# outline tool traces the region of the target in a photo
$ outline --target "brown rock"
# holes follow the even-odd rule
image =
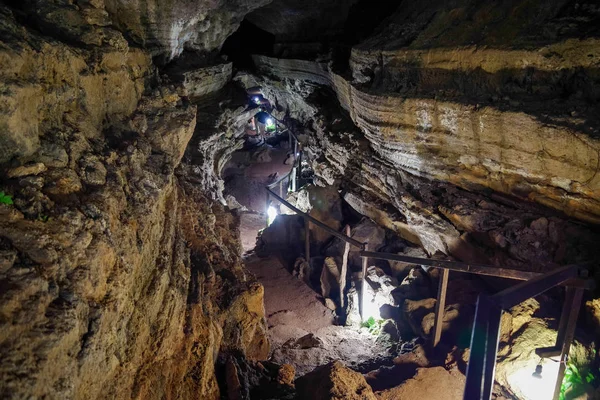
[[[107,171],[103,163],[96,157],[91,155],[83,156],[79,162],[80,166],[80,176],[83,182],[88,185],[95,186],[100,186],[106,184],[106,177]]]
[[[306,349],[318,347],[323,347],[323,341],[312,333],[308,334],[303,336],[295,340],[291,339],[283,345],[286,347],[298,349]]]
[[[452,327],[452,323],[460,317],[460,313],[457,305],[446,306],[444,312],[442,324],[442,332],[446,332]],[[429,313],[423,317],[423,319],[421,322],[421,327],[419,335],[423,337],[429,337],[432,333],[435,321],[435,313]]]
[[[325,297],[333,297],[334,294],[339,294],[339,287],[340,269],[337,264],[335,259],[332,257],[325,257],[324,263],[320,278],[321,288],[321,294]]]
[[[428,299],[418,300],[405,300],[403,307],[403,313],[411,328],[415,334],[421,336],[424,334],[422,330],[422,323],[425,316],[434,312],[436,301],[433,297]]]
[[[238,370],[234,360],[231,356],[226,363],[226,370],[227,398],[229,400],[245,400],[242,392],[242,386],[238,374]]]
[[[335,303],[332,299],[328,298],[325,298],[325,303],[326,307],[333,311],[335,311],[337,307]]]
[[[32,175],[37,175],[47,170],[46,164],[40,163],[36,163],[34,164],[26,165],[15,168],[8,171],[6,175],[9,178],[15,178],[27,176]]]
[[[295,369],[292,365],[288,364],[284,364],[279,368],[278,373],[277,380],[279,384],[290,386],[294,387]]]
[[[259,282],[254,282],[249,285],[247,290],[243,291],[233,302],[228,310],[227,317],[223,331],[224,340],[229,343],[229,348],[242,350],[249,360],[262,360],[267,359],[270,347],[267,335],[267,327],[264,312],[264,288]],[[240,325],[245,327],[240,333]]]
[[[65,195],[78,192],[82,189],[82,184],[75,171],[67,168],[60,169],[54,169],[47,174],[47,181],[43,191],[53,195]]]
[[[35,158],[49,167],[58,168],[62,168],[68,165],[69,158],[66,150],[62,147],[56,144],[46,142],[42,142],[40,148],[35,156]]]
[[[511,332],[518,332],[521,328],[525,324],[530,321],[534,313],[538,311],[540,307],[540,305],[538,301],[532,298],[530,298],[519,304],[511,309],[510,312],[512,316],[511,323]]]
[[[318,368],[311,372],[296,380],[296,386],[299,399],[322,400],[375,400],[376,398],[371,389],[362,375],[345,367],[340,361],[336,361]]]
[[[15,261],[17,257],[17,253],[16,251],[4,250],[0,250],[0,273],[5,273],[13,266]]]
[[[597,335],[600,335],[600,299],[596,298],[597,299],[590,300],[585,303],[586,315],[589,322],[591,326],[593,326]]]
[[[458,400],[463,398],[464,388],[466,380],[465,376],[456,369],[452,369],[448,371],[442,367],[433,367],[431,368],[419,368],[415,377],[408,380],[397,387],[376,393],[377,399],[382,400],[421,399],[439,399]]]

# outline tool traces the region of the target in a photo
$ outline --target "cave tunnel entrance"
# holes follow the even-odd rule
[[[271,55],[273,51],[273,47],[275,42],[275,36],[268,32],[243,19],[237,31],[227,38],[222,47],[221,54],[226,55],[233,64],[235,68],[239,69],[252,71],[254,67],[252,60],[252,54]]]

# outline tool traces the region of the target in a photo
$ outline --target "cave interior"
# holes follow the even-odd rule
[[[376,0],[208,0],[159,2],[155,0],[24,0],[0,5],[0,399],[69,399],[382,400],[393,399],[600,400],[600,5],[595,0],[404,0],[395,2]]]

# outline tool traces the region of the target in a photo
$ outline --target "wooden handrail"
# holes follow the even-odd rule
[[[437,260],[428,258],[412,257],[398,254],[368,251],[363,251],[366,243],[362,243],[352,238],[341,233],[297,208],[272,191],[271,188],[267,187],[268,192],[280,202],[293,211],[340,239],[356,247],[361,249],[360,256],[364,258],[370,258],[381,259],[391,261],[398,261],[446,269],[452,271],[462,272],[510,279],[524,281],[539,277],[543,273],[502,268],[491,265],[467,263],[457,261],[443,260]],[[587,281],[580,278],[568,281],[569,284],[577,287],[587,287]],[[586,266],[586,263],[581,263],[582,267]]]
[[[281,178],[276,181],[272,183],[267,185],[266,187],[269,189],[271,189],[282,181],[287,178],[291,175],[291,171],[289,172],[281,177]]]
[[[303,212],[279,196],[275,193],[269,188],[266,189],[270,194],[287,207],[293,211],[307,219],[311,222],[333,235],[346,242],[360,249],[364,249],[365,244],[358,241],[341,233],[308,214]]]
[[[582,263],[574,265],[559,267],[549,272],[542,273],[501,268],[495,266],[406,256],[397,254],[368,251],[368,243],[363,243],[341,233],[297,208],[272,191],[272,187],[291,175],[291,171],[282,178],[266,187],[268,202],[271,195],[291,210],[304,217],[306,223],[305,244],[307,261],[310,262],[309,226],[311,222],[338,238],[361,249],[362,267],[363,272],[359,305],[360,313],[363,318],[365,286],[368,258],[382,259],[430,266],[442,269],[438,290],[432,339],[434,349],[441,338],[449,271],[455,271],[524,281],[493,296],[480,295],[477,302],[476,314],[471,339],[471,351],[467,371],[467,380],[464,399],[469,400],[479,399],[486,400],[490,398],[493,386],[502,308],[507,308],[537,294],[559,285],[567,286],[567,300],[562,311],[556,345],[550,348],[536,349],[542,353],[560,355],[560,366],[553,399],[557,399],[565,372],[566,362],[573,337],[584,289],[593,289],[595,285],[593,279],[589,279],[586,268],[592,263]],[[284,123],[271,115],[279,123],[284,126],[298,143],[298,138]]]

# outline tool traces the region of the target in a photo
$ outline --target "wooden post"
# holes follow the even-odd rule
[[[345,247],[343,255],[342,262],[339,285],[340,287],[340,305],[343,310],[345,303],[345,297],[344,293],[346,284],[347,269],[348,257],[350,248],[350,244],[347,242],[345,242]],[[350,236],[351,232],[350,226],[346,225],[344,232],[346,236]]]
[[[298,144],[296,140],[294,138],[293,142],[294,141],[293,149],[294,163],[295,163],[297,156],[297,146]]]
[[[268,229],[269,223],[269,215],[268,211],[269,209],[270,195],[269,191],[267,191],[266,200],[265,215],[266,213],[266,223],[265,225]]]
[[[283,197],[283,180],[284,179],[280,180],[279,185],[279,193],[280,197]]]
[[[364,311],[365,298],[367,267],[368,261],[368,257],[363,256],[362,261],[362,276],[361,289],[359,309],[360,310],[361,318],[364,322]],[[364,251],[368,251],[368,244],[365,244],[364,249]]]
[[[558,400],[562,383],[565,373],[567,360],[569,356],[570,349],[574,336],[576,325],[580,310],[583,294],[583,288],[568,288],[568,290],[572,290],[571,299],[571,308],[568,320],[566,323],[566,328],[563,332],[563,338],[557,338],[563,340],[560,357],[559,371],[558,374],[554,393],[553,400]]]
[[[305,219],[305,257],[306,261],[310,264],[310,222],[306,217]]]
[[[437,299],[435,310],[435,315],[433,337],[433,343],[432,341],[433,348],[437,347],[441,338],[446,297],[449,273],[449,269],[442,268],[439,280]]]

